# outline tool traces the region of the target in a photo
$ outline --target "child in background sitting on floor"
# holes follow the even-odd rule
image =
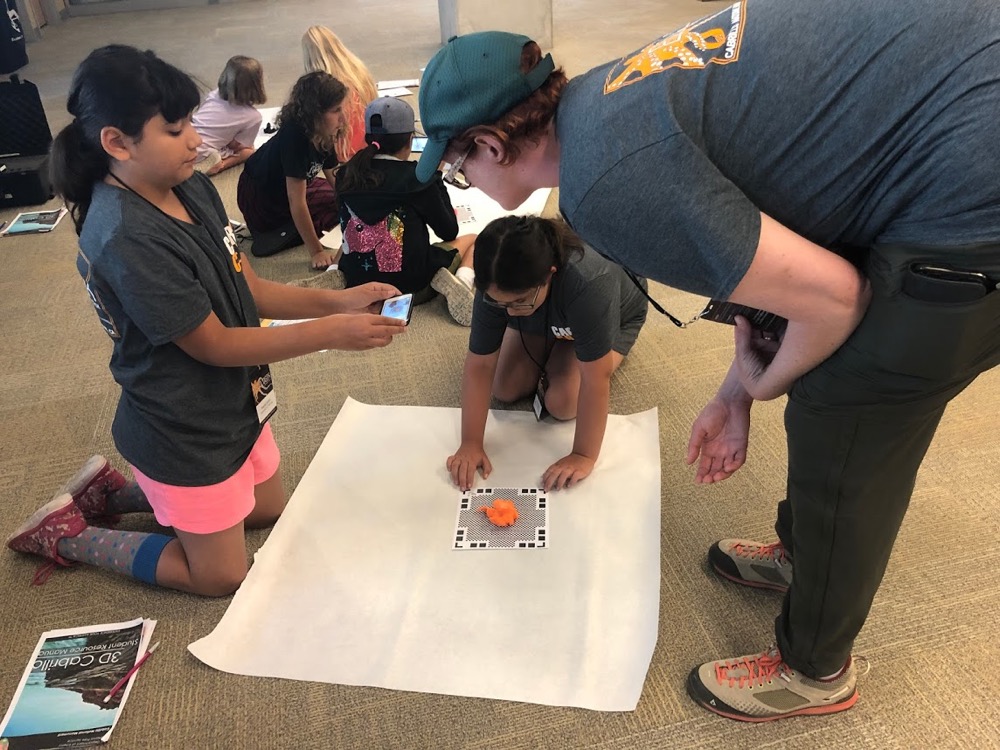
[[[357,350],[386,345],[404,329],[402,322],[366,312],[399,291],[383,283],[339,291],[294,288],[258,278],[239,251],[223,205],[210,180],[193,169],[200,140],[189,119],[200,95],[189,76],[150,53],[114,44],[92,52],[75,72],[66,106],[76,119],[57,136],[51,154],[54,185],[68,204],[80,239],[77,265],[101,323],[113,342],[110,369],[122,390],[112,428],[116,446],[132,467],[137,482],[131,483],[97,456],[58,494],[6,540],[13,550],[40,555],[53,564],[87,563],[157,585],[210,596],[234,592],[248,572],[244,529],[272,525],[285,507],[277,450],[268,421],[276,406],[268,363],[328,348]],[[122,512],[151,512],[177,535],[110,530],[99,526]],[[285,327],[259,328],[260,315],[284,319],[315,318]]]
[[[463,372],[461,446],[446,462],[454,482],[463,490],[471,489],[477,468],[485,479],[493,469],[484,450],[484,435],[491,395],[507,403],[537,394],[542,408],[559,420],[577,419],[573,451],[548,468],[541,479],[546,490],[570,487],[590,475],[600,452],[607,421],[611,378],[631,349],[646,318],[648,302],[643,289],[631,281],[621,268],[583,244],[562,221],[535,217],[508,216],[490,222],[478,236],[475,263],[477,289],[468,351]]]
[[[336,144],[337,152],[341,162],[346,162],[356,153],[366,147],[364,115],[365,107],[378,97],[376,82],[364,62],[351,52],[331,30],[322,26],[311,26],[303,36],[301,42],[305,72],[324,71],[348,87],[348,95],[345,101],[344,110],[347,123]]]
[[[320,243],[320,235],[339,224],[338,206],[334,183],[334,170],[338,165],[336,145],[347,124],[343,109],[348,91],[344,84],[324,72],[312,72],[299,78],[278,116],[278,132],[247,160],[238,184],[237,201],[254,241],[251,252],[257,256],[266,256],[305,243],[314,269],[323,270],[335,262],[336,255]]]
[[[198,160],[195,164],[195,170],[211,175],[244,162],[254,153],[254,143],[263,117],[255,106],[266,102],[262,67],[256,59],[243,56],[233,56],[227,63],[219,78],[217,90],[210,91],[205,100],[192,117],[193,124],[203,142],[198,149]]]
[[[413,304],[428,302],[438,290],[445,296],[451,316],[463,326],[471,323],[473,295],[473,246],[475,235],[458,236],[458,221],[448,193],[440,176],[422,184],[415,176],[416,162],[409,161],[415,114],[409,104],[393,97],[382,97],[371,103],[364,112],[367,147],[356,154],[337,174],[337,187],[344,240],[339,266],[349,287],[373,281],[391,283],[405,293],[414,293]],[[442,239],[453,243],[431,244],[427,225]]]

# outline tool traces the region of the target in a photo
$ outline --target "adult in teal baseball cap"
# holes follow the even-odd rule
[[[788,324],[773,342],[738,316],[733,364],[716,395],[694,420],[687,455],[699,484],[726,480],[746,459],[752,401],[787,395],[788,474],[772,544],[732,537],[711,545],[708,562],[722,577],[743,585],[785,592],[771,647],[756,653],[707,662],[690,671],[687,690],[700,705],[725,717],[754,722],[848,710],[858,699],[851,650],[878,590],[921,463],[948,402],[983,372],[1000,364],[1000,122],[1000,6],[995,0],[804,3],[799,0],[752,0],[721,9],[560,85],[554,71],[539,82],[540,49],[515,35],[493,33],[456,38],[427,67],[419,108],[437,147],[428,159],[449,161],[449,180],[472,184],[510,209],[537,187],[559,186],[559,209],[572,227],[591,247],[638,274],[694,293],[776,313]],[[733,623],[732,613],[720,612],[719,623]]]
[[[496,137],[482,144],[486,147],[501,147],[506,158],[520,155],[515,144],[512,152],[504,148],[516,140],[538,136],[550,128],[559,91],[568,80],[561,70],[556,70],[551,55],[542,56],[538,45],[526,36],[505,32],[488,31],[453,37],[429,62],[422,77],[419,96],[422,125],[428,140],[417,167],[417,178],[429,181],[447,154],[450,145],[466,150],[476,136],[468,130],[476,126],[494,123],[505,115],[527,121],[497,132],[504,144],[496,143]],[[531,192],[518,191],[508,184],[488,193],[508,209],[519,206]],[[445,175],[446,181],[461,187],[466,183],[459,162],[454,170]],[[451,155],[452,162],[458,162],[463,154]]]

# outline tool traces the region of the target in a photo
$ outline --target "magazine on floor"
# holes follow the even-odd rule
[[[9,236],[27,234],[51,232],[55,227],[68,212],[65,206],[54,210],[19,213],[7,226],[0,227],[0,236]]]
[[[12,750],[53,750],[88,747],[106,742],[110,736],[137,676],[145,670],[138,670],[106,703],[105,698],[146,652],[156,621],[140,618],[128,622],[55,630],[43,633],[30,659],[0,727],[0,748]]]

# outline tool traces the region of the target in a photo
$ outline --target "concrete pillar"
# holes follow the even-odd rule
[[[506,0],[502,2],[495,0],[438,0],[441,31],[443,45],[450,37],[479,31],[498,30],[523,34],[534,40],[544,49],[550,49],[553,45],[552,0]]]

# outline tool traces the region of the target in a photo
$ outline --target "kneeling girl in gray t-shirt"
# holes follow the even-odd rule
[[[477,468],[485,479],[493,469],[484,450],[484,435],[491,395],[506,403],[536,394],[536,414],[545,411],[558,420],[578,419],[572,451],[547,469],[542,478],[546,490],[569,487],[591,474],[601,448],[607,420],[611,377],[631,348],[647,315],[647,298],[620,267],[608,261],[580,241],[564,223],[549,218],[510,216],[492,221],[477,238],[475,259],[476,291],[469,348],[464,367],[462,391],[462,442],[457,452],[446,460],[448,469],[459,488],[470,489]]]

